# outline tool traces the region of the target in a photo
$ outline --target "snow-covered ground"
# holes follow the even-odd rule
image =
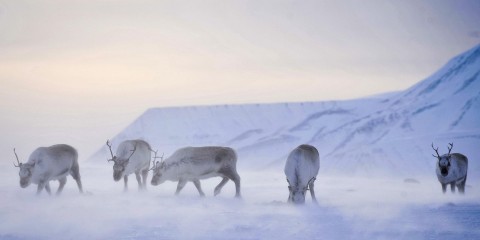
[[[213,197],[213,190],[221,178],[215,178],[202,181],[202,186],[208,197],[200,198],[192,183],[188,183],[179,196],[174,196],[176,183],[168,182],[156,187],[149,185],[147,192],[139,192],[134,177],[129,178],[129,192],[123,193],[123,182],[114,182],[112,176],[112,165],[105,162],[101,164],[82,163],[81,172],[86,194],[80,195],[72,178],[69,177],[62,196],[48,196],[45,192],[39,197],[35,196],[36,186],[21,189],[18,183],[17,170],[4,164],[0,178],[7,180],[0,183],[0,239],[463,239],[480,239],[480,188],[476,182],[467,182],[466,195],[443,194],[433,172],[423,179],[365,178],[346,178],[333,175],[327,176],[321,171],[315,185],[319,205],[313,205],[308,195],[306,205],[298,207],[286,204],[288,192],[284,174],[281,169],[265,171],[250,171],[239,169],[242,180],[242,199],[234,199],[234,184],[229,181],[219,196]],[[56,190],[55,182],[52,187]]]
[[[204,198],[199,196],[192,184],[188,184],[179,197],[172,196],[177,185],[170,182],[157,187],[150,186],[147,192],[138,192],[134,177],[130,176],[130,191],[123,194],[123,182],[113,182],[111,164],[106,162],[109,152],[105,146],[99,146],[99,150],[87,161],[86,153],[80,153],[80,167],[86,194],[79,195],[71,177],[62,196],[35,196],[35,186],[20,190],[16,169],[7,162],[0,162],[0,239],[463,239],[480,239],[480,164],[479,160],[480,128],[480,45],[454,58],[432,76],[401,92],[356,100],[321,102],[207,106],[149,109],[124,130],[111,139],[115,149],[122,140],[143,138],[167,157],[176,149],[187,146],[215,145],[230,146],[238,152],[238,170],[242,180],[242,200],[234,199],[234,185],[230,182],[219,197],[211,197],[219,178],[203,181],[203,190],[211,194]],[[312,144],[320,150],[321,169],[315,185],[319,206],[309,203],[300,207],[285,204],[288,190],[282,167],[289,151],[303,143]],[[453,152],[464,153],[469,159],[469,170],[465,195],[442,193],[434,172],[436,161],[432,156],[431,142],[440,148],[440,154],[446,153],[447,143],[454,142]],[[25,150],[20,158],[25,160]]]

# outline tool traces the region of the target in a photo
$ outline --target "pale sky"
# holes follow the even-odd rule
[[[148,108],[166,106],[326,100],[348,99],[404,89],[427,77],[456,55],[480,43],[480,1],[473,0],[443,1],[433,0],[377,1],[225,1],[115,1],[111,0],[95,1],[4,1],[0,0],[0,128],[3,136],[0,142],[0,152],[7,163],[15,158],[11,150],[14,146],[24,161],[36,147],[62,143],[70,144],[79,150],[81,160],[86,159],[108,139],[118,133]]]

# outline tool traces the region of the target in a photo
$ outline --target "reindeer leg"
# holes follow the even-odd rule
[[[186,181],[182,179],[180,180],[179,180],[175,194],[176,195],[178,195],[183,188],[187,182],[188,181]]]
[[[51,191],[50,186],[48,181],[45,185],[45,189],[49,195],[51,195]]]
[[[58,189],[56,193],[56,195],[60,195],[61,193],[62,192],[67,180],[66,177],[62,177],[64,178],[59,179],[59,185]]]
[[[293,193],[289,192],[289,197],[288,195],[287,203],[293,203],[292,194]]]
[[[461,181],[460,182],[457,186],[458,189],[460,194],[464,194],[465,192],[465,188],[466,180],[467,176],[465,176],[465,178]]]
[[[312,181],[309,185],[310,192],[311,194],[312,200],[315,204],[319,204],[318,203],[315,196],[314,187],[314,181]]]
[[[139,190],[142,190],[142,184],[140,174],[140,172],[135,172],[137,183],[138,181],[138,186]]]
[[[457,187],[460,194],[464,194],[464,185],[461,183],[457,184],[456,187]]]
[[[240,176],[237,175],[239,174],[235,172],[235,174],[234,172],[230,178],[235,184],[235,197],[237,198],[241,198],[242,196],[240,194]]]
[[[35,194],[40,195],[41,191],[45,188],[46,182],[44,181],[40,181],[38,184],[37,189],[37,193]]]
[[[124,177],[124,192],[128,191],[128,177],[126,174]]]
[[[203,192],[201,188],[201,184],[199,180],[194,180],[193,182],[199,193],[201,197],[205,197],[205,193]]]
[[[83,193],[83,189],[81,181],[81,177],[80,176],[78,164],[74,164],[71,169],[70,174],[74,179],[76,181],[77,185],[78,188],[80,193]]]
[[[240,177],[236,172],[232,175],[231,179],[235,184],[236,189],[236,193],[235,197],[240,198],[241,198],[240,189]]]
[[[216,195],[220,194],[221,190],[226,183],[228,182],[229,178],[225,177],[223,177],[222,181],[216,186],[214,192],[214,196],[218,196]]]
[[[148,168],[144,170],[143,170],[141,174],[142,174],[143,185],[143,189],[147,190],[146,189],[146,187],[147,183],[146,185],[148,174]]]
[[[451,192],[454,193],[455,193],[455,183],[454,182],[450,184],[451,186]]]
[[[441,183],[443,193],[447,193],[446,192],[447,185],[442,183],[442,185]]]
[[[241,198],[240,189],[240,177],[236,171],[237,170],[229,168],[226,168],[222,169],[218,172],[220,173],[232,180],[235,184],[236,189],[236,193],[235,197],[240,198]]]

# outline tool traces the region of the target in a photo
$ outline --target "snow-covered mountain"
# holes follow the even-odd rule
[[[471,170],[479,170],[479,161],[475,158],[479,157],[480,134],[480,45],[453,59],[433,75],[401,93],[385,100],[382,106],[359,118],[353,119],[348,124],[340,126],[336,131],[322,134],[311,141],[320,144],[325,142],[329,138],[335,136],[337,140],[326,156],[332,163],[335,169],[361,169],[367,171],[371,165],[381,165],[391,171],[399,171],[405,174],[416,172],[422,172],[426,169],[432,169],[435,159],[431,157],[432,150],[430,145],[433,141],[444,153],[448,142],[454,142],[453,150],[463,153],[470,157]]]
[[[432,150],[430,146],[432,142],[444,152],[449,141],[454,143],[453,152],[462,152],[470,158],[470,172],[480,172],[480,164],[476,157],[480,155],[480,52],[480,45],[453,59],[433,75],[404,91],[367,98],[343,101],[292,103],[229,105],[159,108],[149,109],[124,130],[112,139],[114,146],[126,139],[141,138],[151,143],[152,147],[169,156],[176,149],[186,146],[219,145],[230,146],[238,151],[240,167],[258,169],[269,168],[281,168],[289,151],[301,143],[308,143],[317,147],[321,155],[321,171],[328,173],[363,174],[395,174],[406,175],[433,174],[435,159],[431,156]],[[103,159],[109,154],[103,146],[92,158]]]

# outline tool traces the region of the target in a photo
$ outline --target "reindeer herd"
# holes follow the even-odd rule
[[[113,177],[114,181],[124,180],[124,190],[128,190],[128,175],[134,173],[140,190],[146,189],[148,173],[153,172],[151,184],[156,186],[168,180],[178,182],[175,194],[179,194],[187,182],[192,181],[201,196],[206,196],[201,187],[200,180],[213,177],[222,177],[221,182],[214,188],[214,196],[218,195],[225,184],[230,180],[234,181],[236,190],[235,197],[241,197],[240,186],[240,177],[236,169],[237,155],[232,148],[219,146],[197,147],[187,147],[179,149],[166,159],[157,156],[157,154],[145,140],[127,140],[119,143],[115,156],[112,150],[112,145],[108,140],[106,144],[112,157],[106,161],[113,161]],[[37,195],[44,189],[51,194],[49,182],[58,179],[59,183],[57,194],[61,193],[67,180],[67,175],[71,175],[76,182],[80,193],[83,193],[78,161],[78,153],[73,147],[63,144],[59,144],[48,147],[40,147],[33,151],[26,163],[21,163],[14,148],[14,152],[17,162],[14,166],[19,168],[20,186],[25,189],[32,183],[37,184]],[[304,204],[307,190],[311,192],[312,201],[316,203],[314,188],[314,183],[319,172],[320,162],[318,150],[314,146],[302,144],[291,151],[287,158],[284,170],[289,190],[288,203]],[[451,153],[453,143],[449,144],[447,154],[440,155],[432,142],[432,147],[437,155],[432,155],[437,158],[436,173],[444,194],[448,185],[451,185],[451,191],[455,193],[455,186],[463,195],[467,178],[468,158],[460,153]]]

